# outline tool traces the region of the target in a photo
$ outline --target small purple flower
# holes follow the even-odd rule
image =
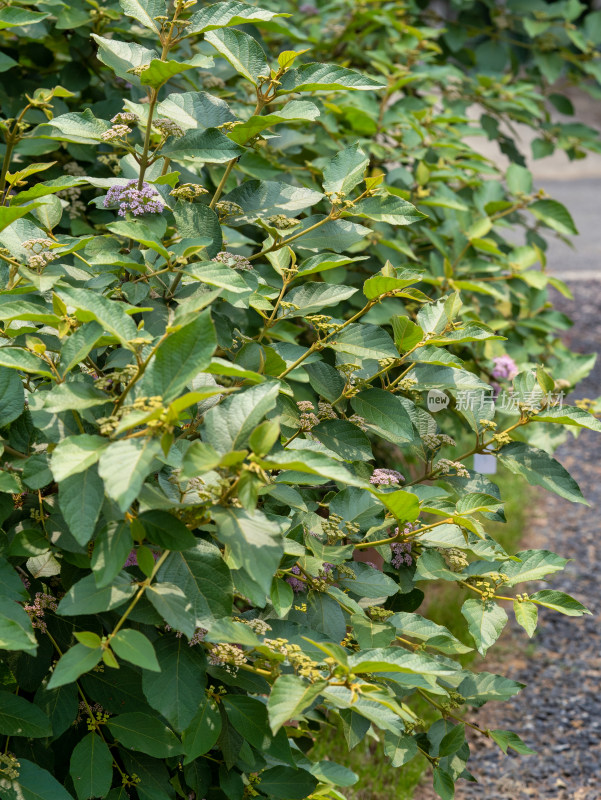
[[[306,588],[305,583],[297,578],[292,576],[287,576],[286,580],[292,588],[294,593],[300,593],[304,592]],[[301,573],[299,567],[296,565],[291,568],[291,572],[295,575],[300,575]]]
[[[138,566],[137,556],[136,549],[132,549],[127,558],[123,566],[124,568],[130,566]],[[159,559],[159,555],[156,551],[151,551],[155,562]]]
[[[105,208],[119,205],[118,216],[125,217],[128,210],[135,216],[152,213],[159,214],[164,210],[164,203],[154,187],[144,181],[141,190],[137,188],[138,180],[130,180],[125,186],[114,186],[109,189],[104,199],[103,204]]]
[[[374,470],[369,482],[374,485],[379,485],[390,486],[399,485],[400,482],[404,480],[404,476],[399,471],[385,468],[378,468]]]
[[[494,378],[501,379],[513,379],[518,373],[518,368],[514,360],[508,355],[504,355],[493,358],[494,366],[491,374]]]
[[[297,8],[301,13],[309,16],[314,15],[318,13],[318,8],[310,3],[303,3]]]

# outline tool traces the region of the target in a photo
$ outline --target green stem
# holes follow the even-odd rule
[[[141,584],[140,588],[134,598],[125,611],[116,625],[112,632],[107,638],[109,642],[114,635],[118,632],[151,583],[160,568],[172,551],[166,550],[157,561],[150,576]]]
[[[445,518],[443,520],[423,526],[409,534],[404,534],[400,532],[395,536],[380,540],[363,542],[355,545],[355,549],[366,549],[390,544],[409,537],[414,538],[426,531],[432,529],[441,525],[453,522],[453,518]]]

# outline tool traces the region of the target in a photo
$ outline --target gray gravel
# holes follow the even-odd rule
[[[576,478],[592,507],[576,506],[553,495],[541,492],[540,504],[526,536],[526,545],[550,549],[572,560],[564,571],[555,576],[550,586],[573,595],[592,610],[594,617],[570,618],[542,610],[540,628],[534,640],[534,654],[526,653],[527,639],[523,630],[514,623],[505,639],[511,653],[497,671],[528,685],[518,697],[506,704],[490,704],[473,717],[484,727],[515,730],[537,752],[534,756],[503,755],[499,749],[481,737],[472,741],[473,756],[469,767],[480,783],[458,786],[457,800],[597,800],[601,797],[601,640],[598,615],[601,610],[601,584],[596,573],[596,565],[601,562],[601,539],[596,508],[601,510],[601,435],[583,430],[577,438],[570,437],[555,455]],[[567,345],[580,352],[598,352],[601,344],[601,281],[570,282],[567,269],[564,275],[574,293],[574,301],[555,297],[556,305],[573,318],[575,325],[564,337]],[[579,388],[577,396],[595,398],[601,395],[601,370],[598,366]]]

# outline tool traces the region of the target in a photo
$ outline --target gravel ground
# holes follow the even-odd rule
[[[571,618],[541,609],[541,626],[534,640],[534,652],[527,651],[528,641],[523,630],[513,623],[502,641],[512,655],[496,667],[497,671],[528,685],[517,698],[505,704],[490,704],[473,717],[484,727],[515,730],[537,754],[532,756],[505,755],[482,737],[472,740],[471,771],[480,783],[459,786],[455,800],[597,800],[601,797],[601,638],[598,617],[601,606],[601,585],[592,566],[601,561],[601,540],[595,507],[601,510],[601,435],[583,430],[577,438],[570,437],[555,455],[574,476],[592,507],[574,505],[554,495],[541,491],[539,504],[526,536],[526,546],[547,548],[574,560],[551,581],[551,587],[569,593],[587,605],[596,617]],[[575,324],[565,337],[566,344],[579,352],[598,352],[601,341],[601,281],[571,283],[575,301],[555,297],[556,305],[571,316]],[[579,387],[578,396],[595,398],[601,394],[601,369],[597,368]],[[430,797],[427,790],[415,796],[422,800]]]

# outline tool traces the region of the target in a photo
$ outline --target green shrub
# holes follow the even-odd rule
[[[592,366],[595,357],[571,354],[556,338],[570,322],[550,306],[546,286],[569,290],[544,270],[544,227],[566,237],[576,232],[567,209],[533,188],[529,170],[515,162],[504,176],[464,140],[481,126],[465,113],[476,99],[487,111],[480,124],[517,162],[521,156],[496,122],[519,119],[540,131],[545,150],[563,146],[573,158],[599,146],[590,129],[551,122],[540,88],[562,67],[594,73],[600,15],[592,13],[576,28],[580,3],[532,4],[535,24],[471,2],[445,30],[427,9],[395,3],[329,4],[318,17],[306,5],[294,16],[229,0],[210,6],[147,0],[101,3],[41,1],[0,7],[5,152],[0,180],[1,341],[0,606],[0,787],[3,798],[144,800],[339,797],[357,778],[345,765],[307,756],[319,734],[341,727],[350,750],[370,733],[395,768],[425,756],[439,796],[452,799],[455,780],[469,776],[463,707],[510,698],[522,685],[502,676],[463,669],[460,657],[473,649],[484,655],[508,621],[503,601],[512,601],[517,620],[532,636],[540,605],[575,617],[588,612],[578,601],[552,589],[526,594],[524,584],[560,570],[566,560],[545,550],[508,554],[488,531],[505,516],[498,486],[465,460],[486,450],[524,480],[584,503],[576,482],[550,454],[569,426],[601,430],[601,423],[583,408],[557,402]],[[418,614],[430,583],[442,580],[467,593],[460,636]],[[535,42],[528,60],[514,55],[528,43],[520,28],[517,45],[498,43],[515,22]],[[529,752],[515,732],[483,731],[503,748]],[[426,701],[436,712],[426,722],[415,711]],[[506,80],[500,49],[519,80]]]

